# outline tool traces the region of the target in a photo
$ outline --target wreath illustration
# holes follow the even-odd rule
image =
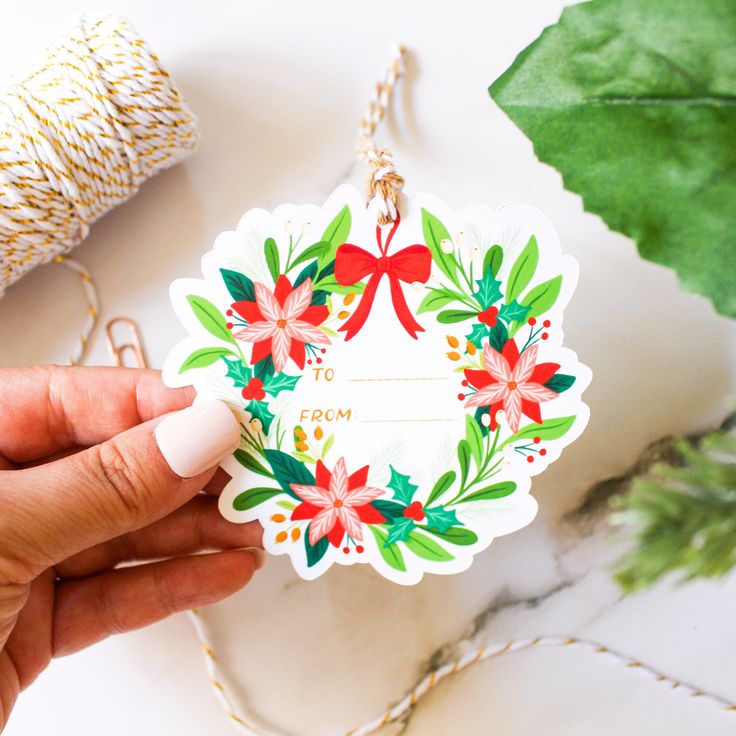
[[[473,554],[488,545],[494,536],[486,527],[488,513],[506,509],[514,494],[528,494],[528,477],[582,431],[588,412],[580,401],[578,412],[558,415],[548,409],[549,404],[588,378],[587,370],[575,361],[567,373],[560,362],[540,358],[540,349],[551,337],[561,312],[554,310],[563,286],[563,272],[535,281],[541,254],[533,233],[510,263],[502,243],[462,242],[433,211],[421,207],[421,241],[391,252],[392,241],[403,225],[400,215],[390,228],[375,227],[375,245],[350,242],[355,209],[348,200],[315,239],[286,222],[285,233],[270,232],[262,239],[261,254],[267,273],[246,267],[230,268],[220,258],[209,273],[221,282],[213,286],[230,301],[217,304],[187,279],[172,297],[180,312],[187,309],[190,331],[199,333],[198,342],[185,341],[167,360],[164,376],[173,386],[193,381],[201,393],[208,385],[188,377],[207,371],[230,390],[223,397],[242,415],[242,441],[229,468],[238,489],[224,496],[228,518],[260,519],[269,551],[290,553],[301,575],[313,578],[331,564],[370,561],[385,575],[399,582],[416,582],[422,571],[453,572],[469,566]],[[458,377],[458,399],[465,409],[465,431],[456,443],[452,462],[428,486],[413,481],[412,474],[391,464],[387,481],[377,483],[370,467],[333,452],[335,437],[321,426],[285,428],[274,405],[281,394],[294,391],[307,366],[323,365],[331,345],[354,338],[370,319],[378,287],[383,278],[388,282],[393,312],[410,340],[425,330],[416,318],[424,314],[454,333],[446,336],[449,373]],[[405,289],[424,294],[414,312],[408,304]],[[537,508],[535,504],[518,525],[528,523]],[[519,460],[529,468],[519,474]]]

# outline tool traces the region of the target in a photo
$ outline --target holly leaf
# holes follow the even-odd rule
[[[736,283],[732,243],[736,209],[736,70],[732,44],[736,31],[736,3],[719,0],[701,0],[696,3],[661,0],[598,0],[564,9],[559,22],[543,32],[490,88],[491,96],[532,141],[538,158],[560,170],[567,188],[582,195],[586,210],[600,215],[610,227],[633,238],[642,257],[674,269],[685,288],[708,297],[719,312],[736,318]]]
[[[441,532],[445,532],[451,527],[459,523],[455,510],[448,510],[442,506],[431,508],[424,508],[424,512],[427,520],[427,526],[431,529],[436,529]]]
[[[263,384],[263,388],[265,392],[273,396],[277,396],[281,391],[286,390],[293,391],[301,376],[290,376],[283,373],[267,377]]]
[[[251,415],[253,419],[257,419],[262,423],[264,434],[268,435],[270,427],[275,415],[270,410],[268,404],[264,401],[251,400],[245,408]]]
[[[245,387],[251,379],[253,375],[252,368],[237,358],[225,358],[225,362],[227,367],[226,377],[232,379],[235,387],[240,388]]]
[[[466,339],[474,344],[477,348],[481,349],[483,340],[489,336],[489,330],[483,323],[475,323],[470,333],[466,334]]]
[[[385,545],[386,546],[407,540],[411,531],[416,527],[415,520],[403,516],[395,519],[393,523],[388,529],[388,533]]]
[[[410,482],[410,476],[401,474],[390,465],[391,477],[387,487],[394,491],[393,499],[407,506],[411,503],[414,494],[419,487]]]
[[[559,394],[569,389],[576,381],[576,377],[572,375],[558,373],[552,376],[544,385],[546,387]]]
[[[476,280],[478,289],[473,294],[483,309],[489,308],[502,297],[501,287],[501,282],[495,278],[490,267],[484,271],[483,278]]]
[[[502,305],[499,311],[499,318],[504,320],[508,325],[515,321],[521,322],[525,321],[530,310],[530,307],[522,305],[515,299],[512,302]]]

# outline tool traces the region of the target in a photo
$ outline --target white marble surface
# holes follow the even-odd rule
[[[530,144],[489,100],[485,88],[543,28],[558,17],[562,3],[547,0],[401,3],[377,0],[369,5],[334,1],[263,3],[121,0],[107,5],[128,16],[163,59],[201,120],[203,142],[192,160],[146,184],[138,196],[99,222],[76,254],[93,272],[103,293],[103,319],[129,314],[143,324],[150,363],[158,365],[181,331],[167,301],[167,285],[175,276],[198,275],[198,260],[219,231],[233,227],[244,209],[291,200],[321,202],[339,181],[360,184],[364,172],[352,157],[354,130],[374,77],[385,61],[390,42],[400,39],[413,50],[410,72],[383,138],[393,149],[412,190],[434,191],[454,207],[478,200],[497,205],[518,199],[537,205],[554,221],[566,249],[581,261],[581,284],[566,316],[566,340],[595,372],[586,397],[593,414],[588,432],[533,486],[541,512],[529,529],[495,542],[462,576],[426,579],[413,589],[394,586],[364,568],[336,568],[314,583],[297,580],[286,558],[272,559],[248,590],[208,611],[223,664],[237,677],[244,698],[276,727],[296,736],[323,736],[341,732],[377,715],[468,633],[478,642],[541,634],[587,635],[650,662],[671,674],[736,700],[736,662],[733,657],[736,581],[664,588],[621,600],[607,568],[618,551],[602,521],[562,521],[594,482],[624,471],[649,442],[664,435],[701,429],[720,421],[735,390],[736,327],[713,313],[707,301],[680,292],[672,272],[639,260],[631,243],[582,210],[580,198],[564,191],[558,173],[536,162]],[[532,734],[666,734],[676,736],[733,734],[736,720],[581,652],[535,650],[484,663],[442,685],[415,709],[408,722],[386,733],[528,736]],[[20,700],[7,735],[232,734],[207,686],[198,651],[186,618],[178,617],[145,631],[118,637],[54,664]],[[25,278],[0,303],[0,364],[63,361],[84,307],[76,279],[51,265]],[[0,58],[3,70],[13,69],[86,7],[82,0],[37,0],[3,5]],[[104,346],[97,340],[90,361],[106,362]]]

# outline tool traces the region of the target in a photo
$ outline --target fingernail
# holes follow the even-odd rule
[[[185,478],[193,477],[217,465],[227,456],[235,451],[240,443],[240,427],[232,412],[225,403],[215,400],[207,400],[167,416],[155,429],[155,437],[162,454],[175,474]]]
[[[263,568],[265,564],[266,558],[265,552],[260,548],[252,547],[245,549],[254,557],[255,570],[259,570]]]

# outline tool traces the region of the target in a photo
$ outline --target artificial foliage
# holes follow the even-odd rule
[[[646,475],[635,479],[630,494],[614,499],[616,510],[612,520],[635,530],[636,546],[621,562],[616,572],[616,579],[627,592],[647,587],[666,575],[676,573],[682,581],[703,577],[714,578],[723,576],[736,566],[736,431],[717,431],[697,441],[680,440],[676,445],[681,457],[681,464],[655,464]]]
[[[489,88],[492,98],[532,141],[538,158],[560,170],[566,188],[581,195],[587,211],[600,215],[610,227],[633,238],[643,258],[674,268],[685,288],[707,296],[721,314],[736,317],[736,294],[734,226],[736,214],[736,2],[718,0],[595,0],[566,8],[557,24],[546,29]]]

